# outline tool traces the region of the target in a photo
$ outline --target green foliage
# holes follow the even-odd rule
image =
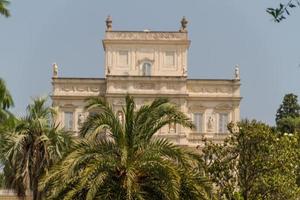
[[[273,131],[270,127],[262,123],[254,121],[243,121],[237,125],[237,127],[230,125],[229,127],[231,134],[229,138],[227,138],[223,144],[213,144],[207,141],[203,153],[203,159],[206,164],[206,169],[216,186],[218,199],[235,200],[241,199],[246,200],[253,199],[276,200],[286,199],[293,200],[298,198],[300,194],[300,189],[297,185],[297,167],[299,164],[299,138],[295,135],[285,135],[281,136]]]
[[[291,93],[285,95],[282,103],[277,111],[276,115],[276,119],[277,130],[282,133],[294,133],[300,130],[300,106],[298,103],[297,96]]]
[[[8,6],[10,2],[7,0],[0,0],[0,14],[4,15],[5,17],[9,17],[10,15],[10,13],[8,9],[7,10],[7,6]]]
[[[277,109],[276,118],[276,123],[280,120],[284,118],[289,117],[295,118],[300,116],[300,105],[298,104],[297,95],[290,93],[291,94],[286,94],[283,99],[283,101],[278,110]]]
[[[27,189],[33,191],[33,199],[36,200],[41,199],[41,193],[38,192],[38,185],[40,177],[42,176],[53,163],[61,159],[68,146],[72,139],[70,135],[59,129],[57,124],[51,123],[54,113],[53,109],[46,106],[46,99],[39,98],[34,100],[34,102],[27,107],[27,115],[21,119],[10,118],[3,123],[0,128],[0,156],[1,161],[4,165],[4,171],[6,186],[15,190],[19,196],[24,196]]]
[[[87,101],[87,110],[94,109],[100,111],[89,116],[82,126],[80,133],[81,136],[72,147],[70,151],[61,162],[52,168],[43,179],[40,187],[47,195],[47,199],[71,200],[82,199],[92,200],[95,199],[143,199],[147,200],[158,199],[168,199],[172,200],[181,199],[208,199],[211,190],[210,185],[204,177],[204,173],[200,157],[198,154],[182,148],[171,143],[165,139],[154,137],[154,134],[163,127],[171,123],[175,123],[192,128],[193,124],[183,113],[177,110],[176,106],[169,103],[167,99],[161,98],[154,100],[151,104],[142,106],[137,111],[135,108],[135,103],[132,97],[126,96],[126,104],[123,108],[123,117],[117,116],[108,102],[104,99],[92,98]]]
[[[287,15],[290,15],[290,10],[298,6],[299,8],[300,4],[300,1],[298,0],[287,0],[289,1],[285,4],[280,3],[278,8],[268,8],[267,7],[266,12],[272,16],[274,21],[278,23],[285,19]]]
[[[277,130],[278,130],[282,133],[294,133],[292,134],[300,133],[300,117],[295,118],[288,116],[290,117],[281,118],[283,119],[278,120],[277,125]]]

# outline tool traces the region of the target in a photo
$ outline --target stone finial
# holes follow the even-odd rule
[[[186,18],[185,17],[184,15],[181,21],[181,25],[180,32],[187,32],[187,26],[188,22]]]
[[[109,14],[108,17],[106,19],[106,31],[111,31],[112,29],[112,18]]]
[[[239,65],[235,65],[235,77],[234,75],[235,80],[240,80],[240,74]]]
[[[58,66],[55,62],[52,66],[53,70],[53,77],[56,78],[58,77]]]

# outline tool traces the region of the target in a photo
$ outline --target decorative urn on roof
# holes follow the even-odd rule
[[[111,31],[112,29],[112,17],[109,15],[106,19],[106,31]]]
[[[184,15],[181,21],[181,27],[179,31],[182,32],[187,32],[187,26],[188,22],[186,18],[185,17]]]

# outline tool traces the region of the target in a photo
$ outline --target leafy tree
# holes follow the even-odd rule
[[[299,138],[293,135],[285,135],[281,136],[273,132],[270,127],[262,123],[255,121],[244,121],[234,127],[231,123],[229,127],[231,136],[225,140],[223,144],[214,144],[207,141],[203,151],[203,159],[206,164],[206,169],[216,187],[216,191],[218,199],[235,200],[241,199],[244,200],[256,199],[261,200],[280,200],[284,199],[295,200],[300,196],[300,189],[297,185],[297,166],[299,163]]]
[[[278,121],[284,118],[289,117],[295,118],[300,116],[300,105],[298,104],[297,95],[290,93],[291,94],[286,94],[283,99],[283,101],[278,110],[277,109],[276,118],[276,123],[278,123]]]
[[[0,0],[0,14],[6,16],[4,17],[9,17],[10,15],[10,13],[8,9],[7,10],[7,6],[8,6],[10,2],[7,0]]]
[[[300,117],[294,118],[289,116],[278,120],[277,125],[277,129],[282,133],[294,133],[292,134],[300,133]]]
[[[71,140],[71,136],[58,128],[57,124],[51,122],[54,112],[52,108],[46,106],[46,99],[37,98],[27,108],[27,116],[19,120],[13,119],[4,121],[6,124],[0,128],[0,153],[2,162],[4,165],[4,169],[5,181],[7,186],[16,190],[19,197],[24,197],[27,191],[31,190],[33,193],[33,200],[41,200],[42,195],[38,190],[39,179],[47,170],[51,166],[62,157],[63,153],[67,148]]]
[[[70,199],[74,200],[85,199],[89,200],[96,199],[144,199],[148,200],[155,199],[168,199],[172,200],[181,199],[208,199],[210,190],[209,185],[204,177],[199,155],[175,145],[171,143],[166,139],[158,138],[153,135],[163,127],[171,123],[181,124],[185,127],[193,127],[192,121],[164,98],[155,99],[150,105],[144,105],[135,111],[135,103],[132,97],[126,96],[126,104],[123,108],[124,118],[122,119],[116,116],[112,108],[106,100],[101,98],[93,98],[88,100],[86,108],[99,110],[99,112],[88,117],[80,131],[81,137],[72,147],[69,154],[57,165],[51,169],[41,183],[41,187],[47,194],[47,199],[54,199],[65,200]]]
[[[275,8],[267,8],[267,13],[268,13],[273,17],[274,21],[278,23],[285,19],[287,15],[290,15],[290,10],[298,6],[299,8],[300,6],[300,1],[298,0],[288,0],[288,2],[284,4],[282,3],[279,4],[279,7]]]

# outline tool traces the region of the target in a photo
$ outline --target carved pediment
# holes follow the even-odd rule
[[[145,62],[153,64],[154,63],[154,59],[151,59],[147,57],[143,57],[143,58],[137,61],[137,64],[138,66],[142,64],[143,63],[147,63]]]

